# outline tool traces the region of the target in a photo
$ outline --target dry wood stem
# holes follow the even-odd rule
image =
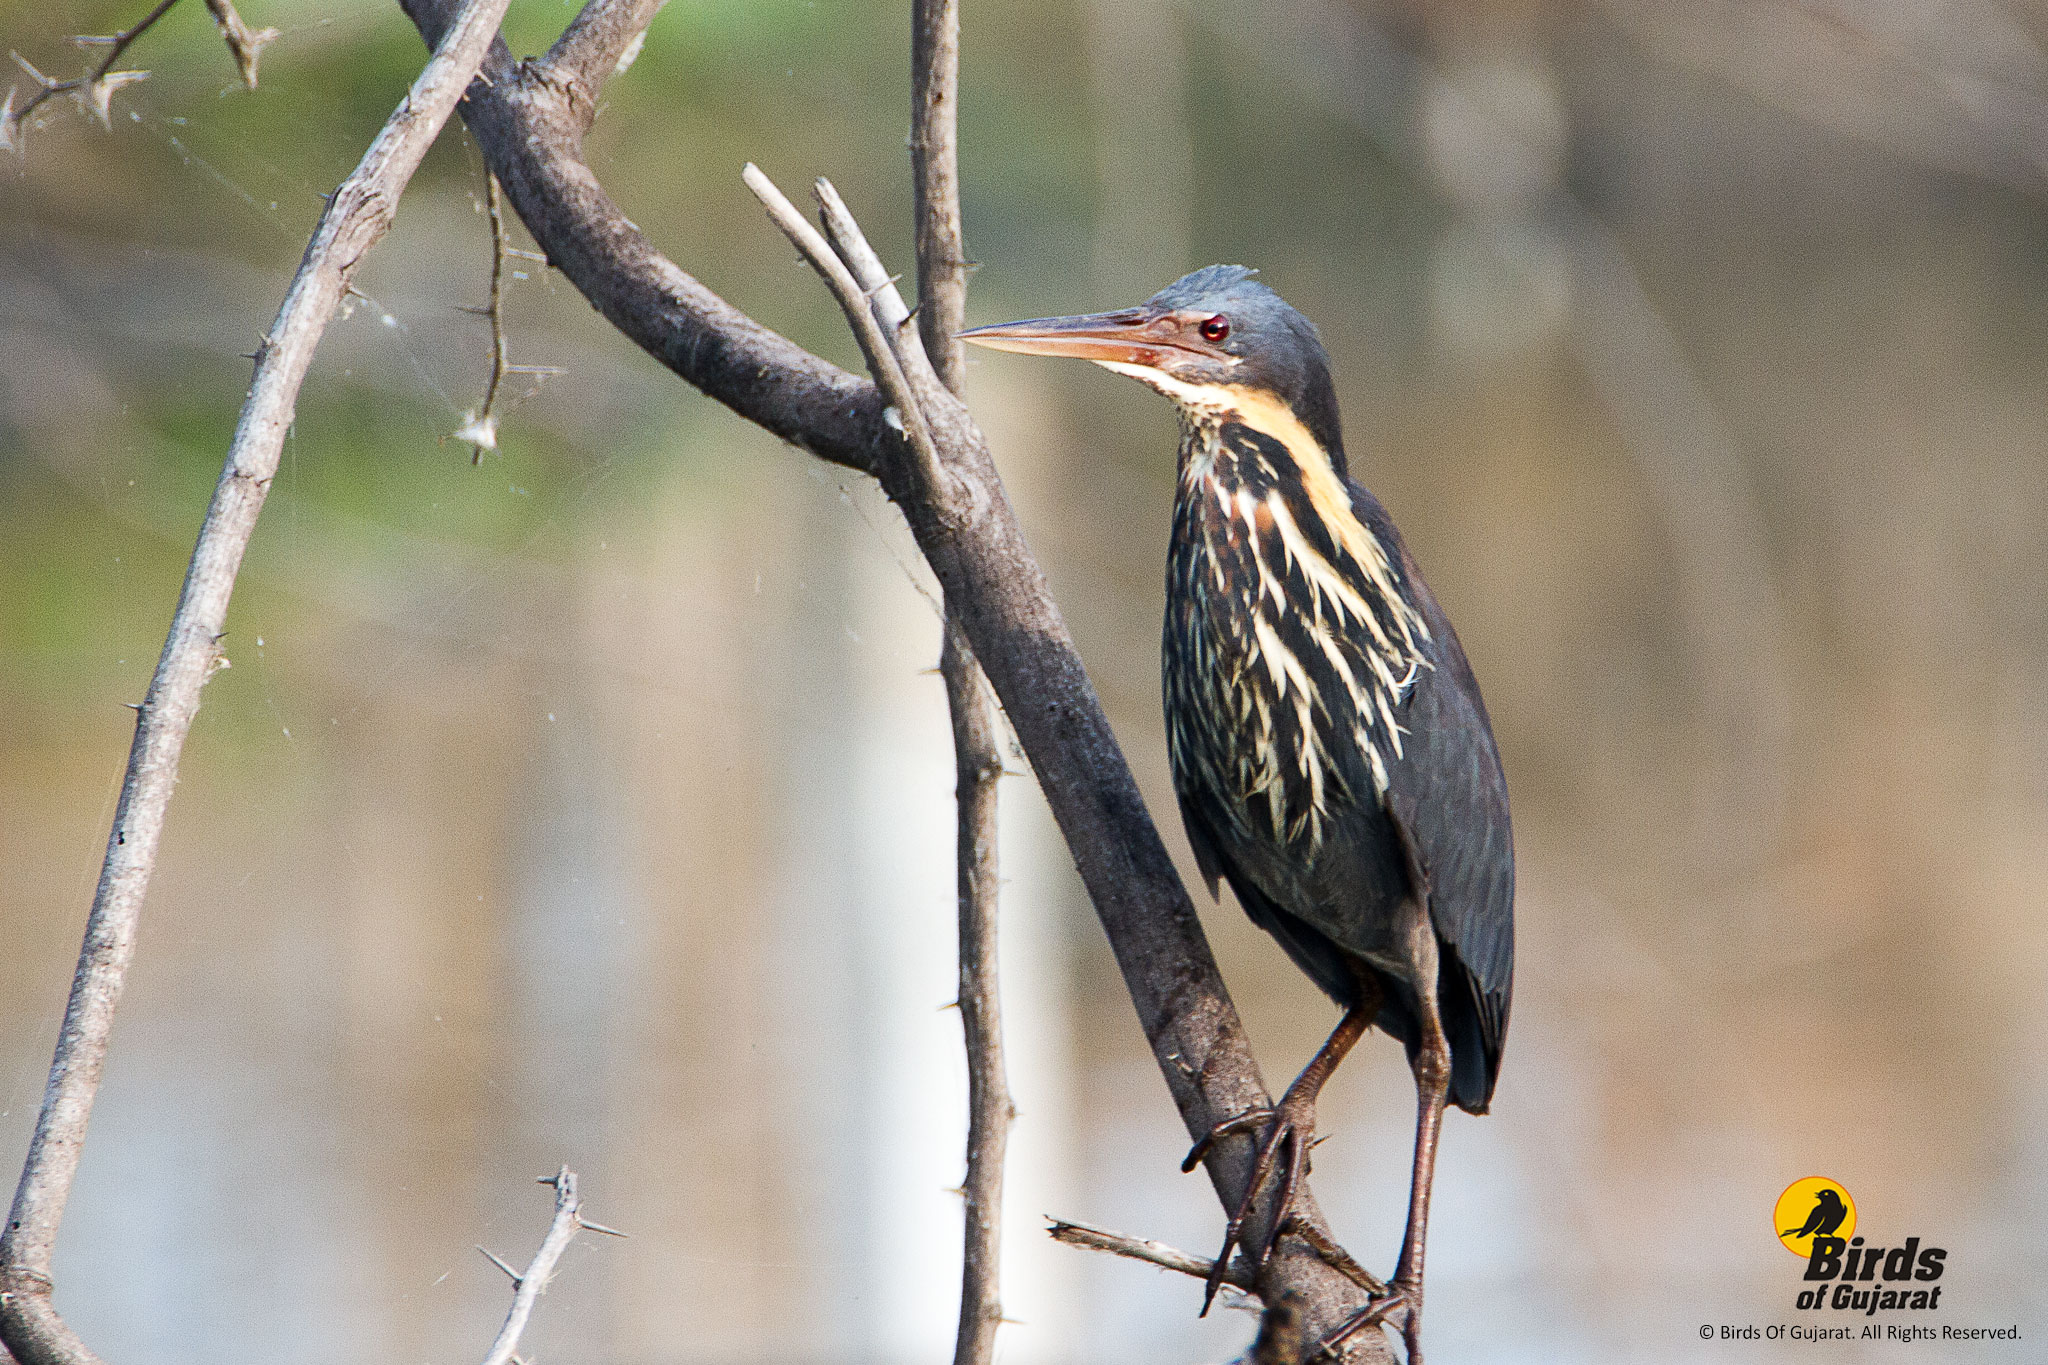
[[[912,39],[913,120],[910,139],[919,280],[920,324],[925,346],[945,387],[964,398],[964,361],[957,335],[963,328],[967,272],[959,199],[957,116],[958,100],[959,19],[958,0],[914,0]]]
[[[472,446],[472,464],[480,464],[485,453],[497,449],[499,424],[498,402],[506,377],[516,374],[532,377],[536,383],[565,372],[558,367],[545,365],[515,365],[510,362],[507,332],[504,319],[506,261],[516,259],[545,263],[545,256],[511,247],[505,221],[502,190],[495,176],[486,173],[486,213],[490,224],[493,255],[488,304],[482,309],[467,307],[461,309],[487,318],[491,332],[492,366],[481,405],[464,413],[461,426],[451,436]]]
[[[616,1231],[581,1219],[577,1177],[564,1164],[553,1177],[541,1177],[538,1183],[552,1185],[556,1192],[554,1212],[543,1241],[524,1272],[514,1271],[506,1262],[482,1247],[477,1248],[512,1279],[514,1287],[513,1299],[502,1327],[483,1361],[483,1365],[504,1365],[517,1360],[515,1353],[538,1298],[545,1291],[564,1252],[582,1229],[618,1236]]]
[[[1015,1114],[1005,1066],[998,964],[997,788],[1001,770],[997,725],[985,678],[962,629],[949,610],[940,661],[952,724],[956,761],[959,999],[969,1077],[962,1286],[953,1365],[992,1365],[1001,1321],[1001,1218],[1008,1131]],[[965,399],[962,343],[966,279],[959,191],[957,119],[959,27],[958,0],[913,0],[911,157],[912,161],[921,348],[915,347],[902,321],[887,319],[901,350],[921,349],[952,397]],[[836,193],[826,205],[828,220],[836,203]],[[831,187],[821,180],[821,200]]]
[[[22,125],[45,101],[58,94],[74,93],[105,127],[111,127],[110,102],[112,94],[123,85],[147,78],[148,71],[116,71],[112,69],[131,45],[158,22],[178,1],[160,0],[141,20],[109,37],[81,37],[73,40],[82,46],[105,46],[106,54],[86,76],[54,81],[17,53],[9,54],[37,88],[18,110],[13,107],[14,91],[11,87],[0,108],[0,150],[22,151]],[[248,89],[256,89],[258,62],[262,49],[279,36],[277,28],[249,29],[229,0],[205,1]]]
[[[1054,1219],[1047,1229],[1053,1239],[1067,1245],[1124,1257],[1178,1272],[1206,1283],[1214,1267],[1213,1259],[1181,1251],[1160,1242],[1132,1237],[1087,1224]],[[1239,1257],[1226,1272],[1222,1283],[1248,1293],[1254,1290],[1254,1281],[1243,1258]]]

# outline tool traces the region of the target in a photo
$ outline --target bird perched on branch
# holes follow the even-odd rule
[[[1274,1108],[1232,1117],[1196,1144],[1189,1170],[1216,1140],[1259,1132],[1252,1186],[1232,1217],[1203,1308],[1206,1313],[1252,1205],[1278,1172],[1280,1195],[1264,1244],[1244,1249],[1261,1266],[1283,1227],[1309,1155],[1318,1091],[1362,1033],[1375,1024],[1404,1044],[1419,1094],[1407,1231],[1392,1284],[1328,1344],[1378,1320],[1400,1322],[1412,1365],[1419,1365],[1424,1247],[1438,1133],[1445,1102],[1486,1113],[1500,1068],[1512,987],[1513,852],[1505,781],[1481,692],[1455,633],[1379,501],[1349,477],[1328,358],[1313,324],[1241,266],[1213,266],[1187,275],[1134,309],[974,328],[963,339],[1002,350],[1090,359],[1172,398],[1182,418],[1163,642],[1164,699],[1173,777],[1189,839],[1212,893],[1226,879],[1248,913],[1344,1011],[1340,1024]]]

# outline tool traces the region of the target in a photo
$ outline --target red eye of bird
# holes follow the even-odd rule
[[[1230,335],[1231,327],[1229,319],[1225,315],[1219,314],[1211,317],[1201,323],[1198,330],[1203,338],[1212,343],[1220,343]]]

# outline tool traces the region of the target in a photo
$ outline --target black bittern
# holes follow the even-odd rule
[[[1283,1228],[1309,1156],[1318,1091],[1348,1051],[1374,1023],[1405,1044],[1419,1099],[1407,1233],[1391,1286],[1338,1334],[1399,1319],[1411,1362],[1418,1362],[1425,1235],[1438,1134],[1445,1102],[1486,1113],[1501,1064],[1512,986],[1513,854],[1505,780],[1480,690],[1457,637],[1380,502],[1349,478],[1327,355],[1312,324],[1242,267],[1214,266],[1190,274],[1131,310],[982,327],[962,334],[980,345],[1032,354],[1083,357],[1146,384],[1177,403],[1182,427],[1168,563],[1163,649],[1164,701],[1173,778],[1189,840],[1212,893],[1227,879],[1245,910],[1345,1012],[1335,1030],[1275,1107],[1228,1119],[1195,1146],[1189,1170],[1216,1139],[1262,1129],[1250,1188],[1232,1217],[1203,1308],[1213,1297],[1251,1207],[1277,1170],[1281,1188],[1268,1236],[1245,1253],[1261,1266]]]

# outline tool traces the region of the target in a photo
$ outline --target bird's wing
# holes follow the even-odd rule
[[[1377,503],[1367,494],[1359,498],[1361,519],[1371,517],[1374,531],[1399,554],[1405,582],[1430,631],[1432,668],[1421,670],[1399,719],[1406,730],[1401,758],[1388,764],[1387,812],[1403,829],[1426,878],[1431,919],[1440,940],[1451,948],[1470,985],[1490,1061],[1498,1058],[1507,1030],[1513,973],[1513,851],[1506,785],[1490,723],[1478,686],[1455,632]]]

